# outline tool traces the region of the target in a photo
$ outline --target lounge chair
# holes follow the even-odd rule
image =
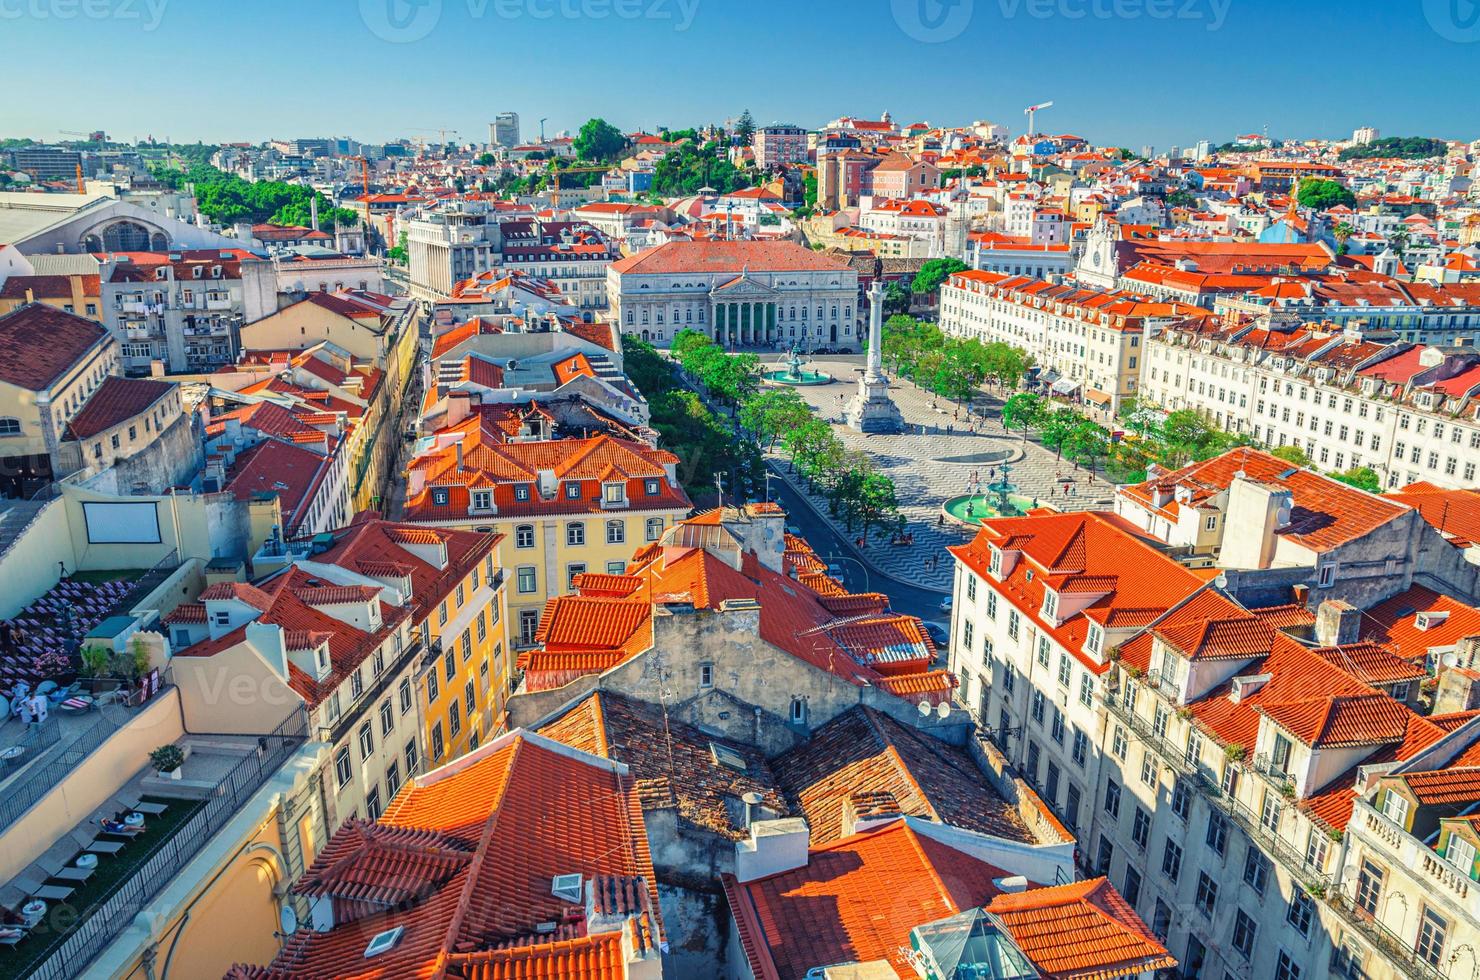
[[[132,806],[132,810],[145,814],[147,816],[159,816],[165,813],[169,809],[166,804],[151,802],[139,802]]]
[[[52,881],[64,881],[79,884],[87,881],[96,871],[96,867],[84,868],[70,866],[60,869],[49,876]]]
[[[29,936],[30,930],[21,923],[0,925],[0,945],[14,947]]]
[[[72,830],[72,837],[83,851],[103,855],[117,855],[125,846],[122,842],[114,841],[102,841],[82,828]]]
[[[33,893],[34,897],[50,901],[64,901],[76,890],[69,885],[65,886],[47,884],[37,889]]]

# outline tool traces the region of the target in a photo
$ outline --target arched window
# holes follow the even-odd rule
[[[516,548],[525,549],[534,547],[535,541],[535,531],[533,525],[526,524],[517,526],[515,530]]]
[[[163,250],[168,246],[163,236],[157,234],[151,237],[150,231],[140,223],[129,221],[121,221],[108,226],[103,233],[103,246],[106,251],[148,251],[157,249],[154,241],[158,241],[157,250]]]
[[[17,436],[21,434],[21,423],[19,419],[14,417],[0,417],[0,437],[7,436]]]
[[[620,544],[625,543],[625,522],[620,520],[610,520],[606,522],[606,540],[608,544]]]

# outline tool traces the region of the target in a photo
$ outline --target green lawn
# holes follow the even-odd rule
[[[123,570],[91,570],[71,572],[69,576],[73,581],[91,584],[100,584],[120,580],[134,581],[146,573],[147,569],[125,569]]]
[[[66,920],[58,915],[65,905],[77,918],[65,929],[66,933],[86,919],[117,883],[131,874],[157,844],[171,835],[203,805],[203,801],[154,799],[170,808],[161,816],[148,818],[145,832],[128,841],[127,846],[114,857],[100,856],[97,873],[77,888],[65,903],[50,903],[48,919],[12,950],[0,947],[0,980],[18,980],[28,975],[35,963],[51,950],[59,935],[47,924]]]

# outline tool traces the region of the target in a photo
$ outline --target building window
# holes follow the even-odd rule
[[[713,687],[713,663],[703,663],[699,665],[700,669],[699,687],[707,689]]]
[[[399,709],[401,714],[404,714],[413,707],[413,701],[412,690],[409,678],[402,678],[398,687],[399,699]]]
[[[1128,737],[1124,726],[1116,725],[1112,737],[1112,754],[1124,761],[1128,752]]]
[[[799,725],[805,724],[807,712],[806,699],[794,696],[791,701],[789,714],[791,723]]]
[[[1200,872],[1195,897],[1195,903],[1197,910],[1207,918],[1211,919],[1215,909],[1218,891],[1218,884],[1204,872]]]
[[[1107,780],[1104,808],[1105,812],[1114,818],[1118,819],[1121,795],[1121,786],[1113,779]]]
[[[1144,850],[1148,844],[1151,821],[1149,814],[1140,806],[1136,806],[1133,818],[1133,824],[1131,832],[1131,838],[1138,847]]]
[[[539,620],[539,610],[521,610],[520,615],[520,640],[522,645],[532,645],[535,641],[538,632]]]
[[[1416,952],[1420,959],[1432,966],[1437,967],[1441,966],[1443,949],[1445,944],[1448,925],[1447,920],[1431,908],[1425,907],[1421,918],[1416,946]]]
[[[1238,909],[1235,915],[1235,920],[1232,935],[1232,946],[1245,960],[1249,960],[1252,955],[1255,937],[1257,933],[1257,926],[1253,919],[1242,910]]]
[[[567,524],[566,530],[567,546],[581,546],[585,544],[585,525],[580,522],[572,522]]]
[[[1139,872],[1127,863],[1122,896],[1132,908],[1137,904],[1142,884],[1142,878]]]
[[[1314,902],[1301,886],[1295,885],[1287,911],[1286,920],[1291,925],[1303,936],[1308,936],[1314,912]]]
[[[515,532],[515,548],[526,549],[535,547],[535,530],[533,525],[516,525]]]
[[[606,522],[606,542],[609,544],[620,544],[625,543],[625,522],[620,520],[610,520]]]
[[[1221,857],[1226,853],[1227,839],[1227,822],[1222,816],[1216,813],[1210,813],[1205,839],[1208,847]]]
[[[398,764],[393,758],[387,765],[385,777],[386,787],[386,797],[388,801],[393,801],[398,793],[401,783]]]
[[[386,697],[381,701],[378,712],[380,719],[380,725],[382,736],[386,736],[391,733],[394,727],[394,723],[395,713],[390,698]]]
[[[585,563],[572,563],[567,566],[567,590],[575,590],[575,578],[586,573],[587,567]]]
[[[403,755],[408,778],[414,776],[419,770],[420,764],[419,747],[416,738],[414,737],[406,742]]]
[[[1387,818],[1406,830],[1407,824],[1407,817],[1410,805],[1408,800],[1389,788],[1385,794],[1382,811]]]
[[[348,784],[352,776],[352,765],[348,747],[342,747],[335,753],[335,763],[336,785],[340,790]]]
[[[536,569],[532,566],[520,566],[516,571],[516,588],[519,593],[529,594],[536,592]]]
[[[1161,869],[1163,874],[1174,883],[1179,879],[1182,857],[1182,848],[1172,840],[1168,839],[1165,844]]]
[[[1248,848],[1243,871],[1243,880],[1258,894],[1262,896],[1266,890],[1269,868],[1268,860],[1257,850],[1256,846],[1251,843]]]
[[[1280,953],[1280,958],[1274,961],[1274,980],[1301,980],[1301,968],[1295,958],[1287,953],[1282,949]]]
[[[433,760],[440,760],[445,753],[445,738],[442,723],[440,720],[434,723],[432,730],[431,749]]]
[[[647,519],[645,526],[646,528],[646,541],[657,541],[662,535],[664,528],[664,519],[660,517]]]

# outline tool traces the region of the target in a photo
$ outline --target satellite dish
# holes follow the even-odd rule
[[[942,700],[937,707],[937,714],[940,719],[947,719],[950,715],[952,710],[948,700]]]
[[[291,936],[295,934],[299,924],[295,910],[291,905],[285,904],[280,908],[280,931],[286,936]]]
[[[921,700],[917,705],[918,710],[922,717],[928,717],[931,713],[932,707],[928,700]]]
[[[1214,585],[1220,590],[1226,590],[1228,586],[1228,579],[1226,573],[1219,573],[1214,580]]]

